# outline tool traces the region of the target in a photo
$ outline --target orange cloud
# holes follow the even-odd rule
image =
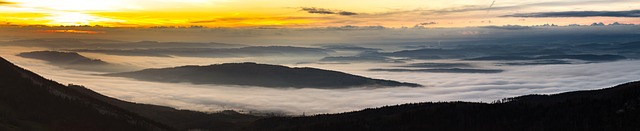
[[[98,31],[84,30],[83,30],[39,30],[35,32],[44,33],[67,33],[84,34],[102,34],[106,32],[102,31]]]
[[[2,1],[0,1],[0,5],[4,5],[15,4],[14,2]]]

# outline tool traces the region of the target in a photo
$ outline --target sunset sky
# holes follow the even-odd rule
[[[555,24],[561,25],[576,24],[590,24],[594,22],[603,22],[607,24],[614,22],[640,24],[640,3],[636,0],[491,0],[405,0],[398,1],[382,0],[290,0],[286,1],[278,0],[54,0],[0,0],[0,25],[47,25],[51,26],[66,25],[98,25],[112,27],[188,26],[227,27],[255,27],[266,26],[289,27],[318,27],[352,25],[361,26],[412,27],[416,25],[421,25],[427,27],[457,27],[499,25],[526,25]]]

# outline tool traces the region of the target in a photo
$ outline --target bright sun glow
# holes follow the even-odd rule
[[[587,10],[602,11],[628,11],[637,10],[640,4],[637,0],[618,0],[601,5],[606,2],[587,2],[552,0],[525,1],[521,0],[500,0],[492,4],[493,0],[404,0],[400,2],[385,0],[352,1],[336,0],[192,0],[0,0],[0,18],[0,26],[9,23],[17,25],[97,25],[113,27],[193,26],[222,27],[249,27],[260,26],[301,27],[318,27],[351,25],[358,26],[366,26],[379,25],[387,27],[410,27],[427,23],[435,23],[422,26],[429,27],[497,26],[513,24],[526,25],[537,25],[551,23],[558,25],[566,25],[573,24],[588,25],[594,22],[615,23],[640,23],[638,17],[572,17],[565,19],[559,19],[552,17],[527,18],[513,17],[503,17],[518,13],[546,12],[550,11],[557,12],[576,10],[581,11]],[[561,4],[548,4],[556,1]],[[345,15],[340,13],[346,13],[351,15]]]
[[[34,13],[41,13],[47,15],[40,19],[48,22],[41,24],[52,25],[88,25],[99,24],[109,22],[120,22],[123,20],[117,20],[93,15],[89,12],[100,11],[118,11],[124,9],[135,9],[136,7],[131,4],[127,4],[122,0],[54,0],[56,1],[49,0],[45,1],[39,0],[16,0],[12,2],[18,3],[21,8],[20,10],[27,11]]]
[[[57,13],[52,13],[52,16],[44,18],[49,20],[51,21],[47,24],[56,25],[90,25],[94,23],[100,22],[111,21],[118,21],[111,19],[98,17],[87,14],[76,12],[61,12]]]
[[[15,2],[20,4],[24,7],[28,7],[38,9],[45,9],[63,11],[113,11],[121,9],[129,8],[133,8],[133,7],[121,0],[16,0]]]

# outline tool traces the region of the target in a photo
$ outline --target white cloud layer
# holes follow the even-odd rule
[[[427,86],[422,88],[347,89],[339,90],[307,89],[274,89],[258,87],[225,86],[209,85],[196,85],[184,83],[165,83],[145,82],[122,78],[95,76],[96,72],[87,72],[63,69],[49,65],[41,61],[21,58],[13,55],[30,49],[11,47],[1,47],[0,55],[16,64],[50,79],[66,84],[70,83],[83,85],[102,94],[129,101],[169,106],[178,108],[205,111],[215,111],[225,109],[232,109],[270,111],[283,111],[292,114],[298,114],[332,113],[357,110],[365,108],[414,102],[439,101],[481,101],[488,102],[502,98],[530,94],[544,94],[603,88],[640,79],[640,61],[632,60],[602,63],[559,65],[509,66],[496,67],[486,63],[474,63],[484,67],[506,69],[504,73],[488,74],[432,73],[390,72],[371,72],[366,70],[370,68],[387,67],[399,64],[302,64],[293,66],[307,66],[342,71],[368,77],[418,83]],[[174,65],[177,61],[168,58],[153,60],[158,65]],[[136,64],[136,59],[118,59],[120,63]],[[202,60],[197,63],[181,60],[180,64],[203,64]]]

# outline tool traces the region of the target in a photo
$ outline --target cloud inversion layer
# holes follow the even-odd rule
[[[526,13],[521,13],[509,15],[505,15],[501,17],[640,17],[640,10],[630,10],[628,11],[576,11],[554,12],[548,12]]]

